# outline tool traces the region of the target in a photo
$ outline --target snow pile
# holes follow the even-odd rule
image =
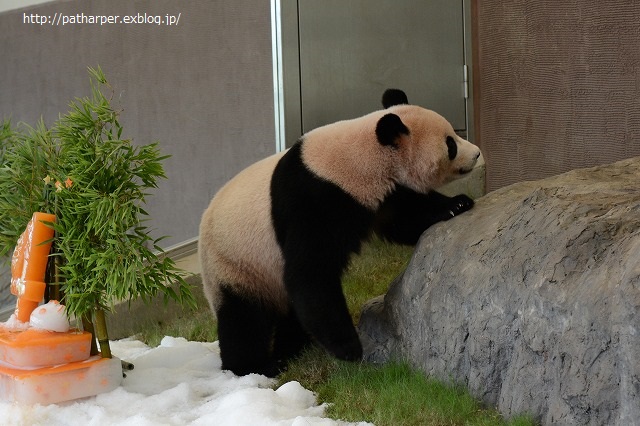
[[[296,382],[289,382],[274,390],[270,388],[275,382],[261,375],[238,377],[227,371],[222,371],[217,343],[189,342],[182,338],[165,337],[157,348],[150,348],[140,341],[129,339],[111,342],[111,346],[114,356],[133,363],[136,369],[128,372],[122,386],[111,392],[84,399],[46,406],[37,405],[31,406],[0,402],[0,418],[3,424],[14,425],[79,425],[124,425],[147,426],[170,425],[295,425],[347,425],[323,417],[326,405],[317,405],[315,396]]]

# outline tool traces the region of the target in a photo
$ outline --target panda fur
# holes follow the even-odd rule
[[[341,278],[352,254],[359,252],[362,243],[374,232],[391,242],[414,245],[423,231],[434,223],[448,219],[471,208],[474,202],[464,194],[449,198],[432,189],[472,170],[481,152],[477,147],[456,135],[450,124],[435,112],[408,104],[404,92],[390,88],[383,96],[383,109],[355,119],[337,122],[310,131],[288,150],[268,157],[246,168],[219,190],[204,213],[201,221],[199,245],[204,292],[217,318],[222,367],[239,375],[254,373],[275,376],[290,358],[296,356],[309,342],[316,341],[335,357],[345,360],[359,360],[362,356],[362,347],[348,311],[341,285]]]

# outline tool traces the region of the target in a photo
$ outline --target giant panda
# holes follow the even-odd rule
[[[404,92],[392,88],[383,95],[383,109],[364,116],[319,127],[305,134],[289,149],[259,161],[242,171],[219,190],[204,213],[200,225],[199,248],[204,292],[217,318],[222,367],[238,375],[253,373],[274,376],[310,342],[314,341],[341,360],[359,360],[362,356],[362,347],[348,311],[341,285],[341,278],[352,254],[359,252],[362,243],[374,232],[393,243],[414,244],[425,229],[437,222],[447,220],[471,208],[474,202],[464,194],[449,198],[433,189],[472,170],[481,152],[477,147],[457,135],[446,119],[432,111],[408,104]]]

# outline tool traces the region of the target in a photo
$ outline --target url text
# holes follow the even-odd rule
[[[31,14],[23,13],[23,24],[30,24],[58,26],[85,24],[90,25],[132,24],[149,24],[156,25],[177,26],[180,20],[181,12],[176,15],[153,15],[145,13],[138,13],[134,15],[86,15],[83,13],[69,15],[57,12],[53,15],[49,15]]]

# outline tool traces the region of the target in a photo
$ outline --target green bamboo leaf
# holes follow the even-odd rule
[[[153,240],[148,234],[149,230],[143,223],[149,216],[143,205],[149,195],[144,189],[157,187],[159,178],[166,178],[162,164],[169,156],[161,155],[158,142],[134,146],[131,141],[122,139],[123,129],[119,121],[120,111],[113,108],[110,103],[113,93],[102,70],[98,67],[89,69],[91,97],[77,98],[70,103],[70,108],[49,130],[41,119],[34,127],[22,126],[17,132],[6,120],[0,127],[0,254],[8,253],[23,230],[33,211],[39,210],[55,212],[57,219],[53,226],[56,233],[56,256],[63,260],[57,275],[61,278],[68,312],[81,318],[96,309],[111,309],[115,298],[148,300],[158,292],[191,306],[189,288],[181,277],[181,273],[168,258],[161,259],[148,248],[147,244],[161,253],[160,242],[162,238]],[[59,193],[54,186],[55,181],[64,182],[70,176],[73,184],[69,189],[64,184]],[[49,175],[54,181],[47,188],[42,179]]]

